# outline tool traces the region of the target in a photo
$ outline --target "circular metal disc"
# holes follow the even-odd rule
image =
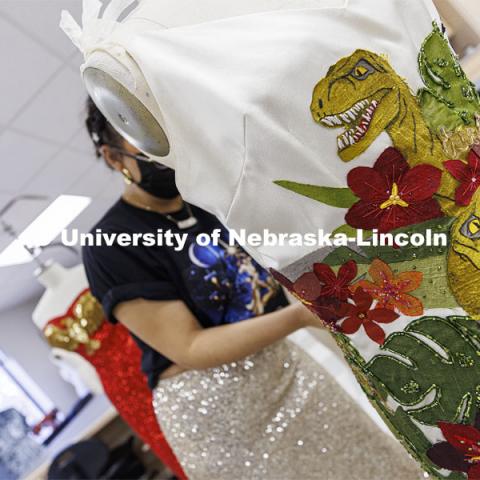
[[[168,155],[170,151],[169,141],[163,129],[154,117],[147,109],[143,103],[130,93],[127,89],[108,74],[96,68],[87,68],[84,73],[84,78],[87,90],[97,106],[119,133],[131,144],[146,153],[156,156],[164,157]]]

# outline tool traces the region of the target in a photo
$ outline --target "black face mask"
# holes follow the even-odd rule
[[[141,173],[141,181],[137,185],[143,190],[156,197],[164,199],[172,199],[180,195],[175,182],[175,171],[169,168],[154,162],[136,160]]]

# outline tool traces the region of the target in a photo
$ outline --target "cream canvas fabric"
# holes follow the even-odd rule
[[[302,183],[315,183],[335,187],[346,187],[346,173],[355,165],[369,165],[391,142],[385,133],[362,156],[349,164],[338,161],[337,146],[338,131],[321,128],[312,121],[310,105],[313,88],[333,63],[360,48],[387,55],[394,69],[406,78],[413,91],[422,85],[416,62],[421,43],[431,30],[433,20],[438,19],[429,0],[392,0],[308,1],[310,7],[300,8],[302,2],[278,2],[296,8],[250,14],[193,24],[192,18],[181,21],[160,3],[146,0],[139,12],[135,12],[105,39],[88,47],[86,65],[92,65],[92,53],[108,53],[118,67],[105,67],[129,86],[145,79],[154,96],[160,122],[166,131],[171,145],[170,157],[158,159],[176,169],[178,186],[185,199],[213,213],[231,228],[261,233],[265,228],[274,233],[311,233],[321,228],[328,232],[338,227],[339,209],[318,205],[275,185],[274,180],[288,179]],[[308,253],[314,248],[260,247],[249,252],[266,267],[284,267]],[[117,73],[122,60],[127,67],[123,77]],[[128,67],[132,60],[138,68],[132,77]],[[165,28],[170,20],[173,27]]]

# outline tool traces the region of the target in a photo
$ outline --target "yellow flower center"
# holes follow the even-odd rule
[[[409,207],[409,204],[400,197],[398,185],[395,183],[393,183],[392,188],[391,194],[389,199],[383,203],[380,207],[382,210],[397,205],[405,208]]]

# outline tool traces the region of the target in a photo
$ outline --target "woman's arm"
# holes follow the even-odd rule
[[[181,367],[191,369],[205,369],[240,360],[263,349],[299,329],[309,326],[322,327],[321,321],[300,304],[293,305],[273,313],[236,323],[204,329],[182,301],[167,302],[151,301],[139,299],[120,304],[115,308],[114,316],[140,339]]]

